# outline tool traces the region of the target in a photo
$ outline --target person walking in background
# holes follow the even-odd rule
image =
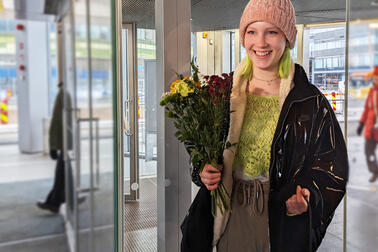
[[[59,90],[54,103],[52,117],[49,130],[49,139],[50,157],[54,160],[56,160],[56,164],[54,182],[53,186],[48,195],[45,201],[41,201],[37,202],[37,206],[41,209],[50,211],[54,213],[57,213],[61,204],[65,202],[65,165],[63,149],[63,120],[64,98],[66,98],[67,107],[70,107],[71,101],[68,94],[64,97],[63,87],[63,83],[61,81],[58,85]],[[72,140],[67,141],[67,148],[72,149]],[[70,122],[71,120],[69,116],[67,116],[67,121]],[[71,140],[71,137],[66,138]]]
[[[373,74],[373,85],[369,91],[368,96],[366,100],[363,113],[359,122],[359,125],[357,129],[357,134],[360,136],[364,128],[365,148],[365,152],[368,168],[371,174],[372,174],[369,180],[372,184],[374,182],[378,179],[378,167],[377,158],[375,152],[378,141],[378,66],[375,66]]]

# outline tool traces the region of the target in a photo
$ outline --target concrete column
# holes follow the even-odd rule
[[[157,167],[157,190],[158,198],[157,202],[158,222],[158,251],[163,252],[175,252],[180,251],[179,246],[181,239],[181,234],[180,225],[184,218],[190,205],[191,199],[191,180],[188,162],[188,156],[183,145],[178,142],[174,135],[176,131],[172,120],[165,117],[164,109],[157,105],[157,137],[158,156]],[[156,49],[157,61],[156,67],[157,77],[156,84],[157,100],[160,101],[162,93],[169,90],[170,83],[177,79],[176,72],[186,75],[190,75],[190,32],[191,2],[188,0],[184,1],[180,0],[155,0]]]
[[[222,35],[223,31],[215,31],[214,34],[214,42],[215,40],[214,47],[214,72],[217,76],[218,75],[222,74],[222,53],[223,43]]]
[[[302,24],[298,25],[297,26],[297,63],[301,65],[303,64],[303,43],[304,29],[304,25]]]
[[[18,124],[19,148],[22,153],[34,153],[43,151],[43,118],[48,117],[48,76],[49,72],[48,59],[48,31],[46,22],[30,21],[16,21],[16,25],[20,25],[16,31],[17,76],[17,89],[18,111]]]
[[[197,63],[202,74],[207,75],[211,74],[211,72],[208,68],[208,63],[207,65],[208,57],[208,46],[207,46],[209,42],[208,43],[209,38],[204,38],[203,36],[204,32],[198,32],[197,35],[197,40],[196,44],[197,50]]]
[[[215,73],[215,45],[217,42],[215,36],[215,32],[213,31],[209,31],[208,34],[207,45],[206,43],[207,51],[207,62],[206,60],[207,68],[207,74],[210,75],[216,74]]]
[[[208,31],[208,37],[203,39],[203,32],[199,32],[197,35],[197,59],[198,65],[202,74],[208,75],[217,74],[222,74],[222,31]]]
[[[222,34],[222,48],[222,71],[226,73],[229,73],[231,70],[230,58],[231,52],[231,46],[230,35],[230,31],[224,31]]]

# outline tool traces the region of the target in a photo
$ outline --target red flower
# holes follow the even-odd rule
[[[209,94],[211,94],[211,96],[214,92],[214,90],[211,86],[209,89]]]

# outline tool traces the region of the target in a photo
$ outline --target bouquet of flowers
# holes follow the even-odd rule
[[[192,60],[191,65],[193,73],[191,77],[178,75],[179,79],[173,82],[170,86],[170,92],[165,93],[162,98],[160,105],[165,107],[167,118],[174,118],[174,124],[177,129],[176,136],[179,141],[191,143],[191,152],[193,164],[200,164],[200,171],[202,171],[205,164],[210,164],[219,169],[218,164],[223,164],[223,151],[228,148],[234,145],[227,141],[228,128],[230,115],[230,97],[232,85],[232,74],[226,74],[224,73],[220,76],[212,75],[199,77],[199,70]],[[232,210],[229,201],[230,197],[221,181],[217,188],[211,191],[212,201],[212,213],[215,217],[217,205],[221,212]]]

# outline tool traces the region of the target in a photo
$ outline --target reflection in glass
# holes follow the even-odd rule
[[[375,15],[375,19],[367,20],[362,19],[350,22],[349,49],[349,62],[348,117],[348,151],[350,163],[350,179],[348,187],[347,216],[347,247],[348,251],[374,251],[378,245],[378,241],[370,234],[378,234],[378,228],[376,221],[378,217],[378,210],[377,206],[378,198],[378,182],[374,180],[374,174],[378,173],[376,157],[376,145],[377,141],[374,135],[376,131],[374,126],[377,120],[376,102],[374,102],[375,86],[373,83],[373,69],[377,65],[378,51],[378,24],[377,19],[378,15],[376,10]],[[351,16],[361,16],[361,11],[368,14],[370,10],[361,8],[351,8]],[[358,1],[351,1],[353,6]],[[374,9],[374,6],[370,6],[369,9]]]

